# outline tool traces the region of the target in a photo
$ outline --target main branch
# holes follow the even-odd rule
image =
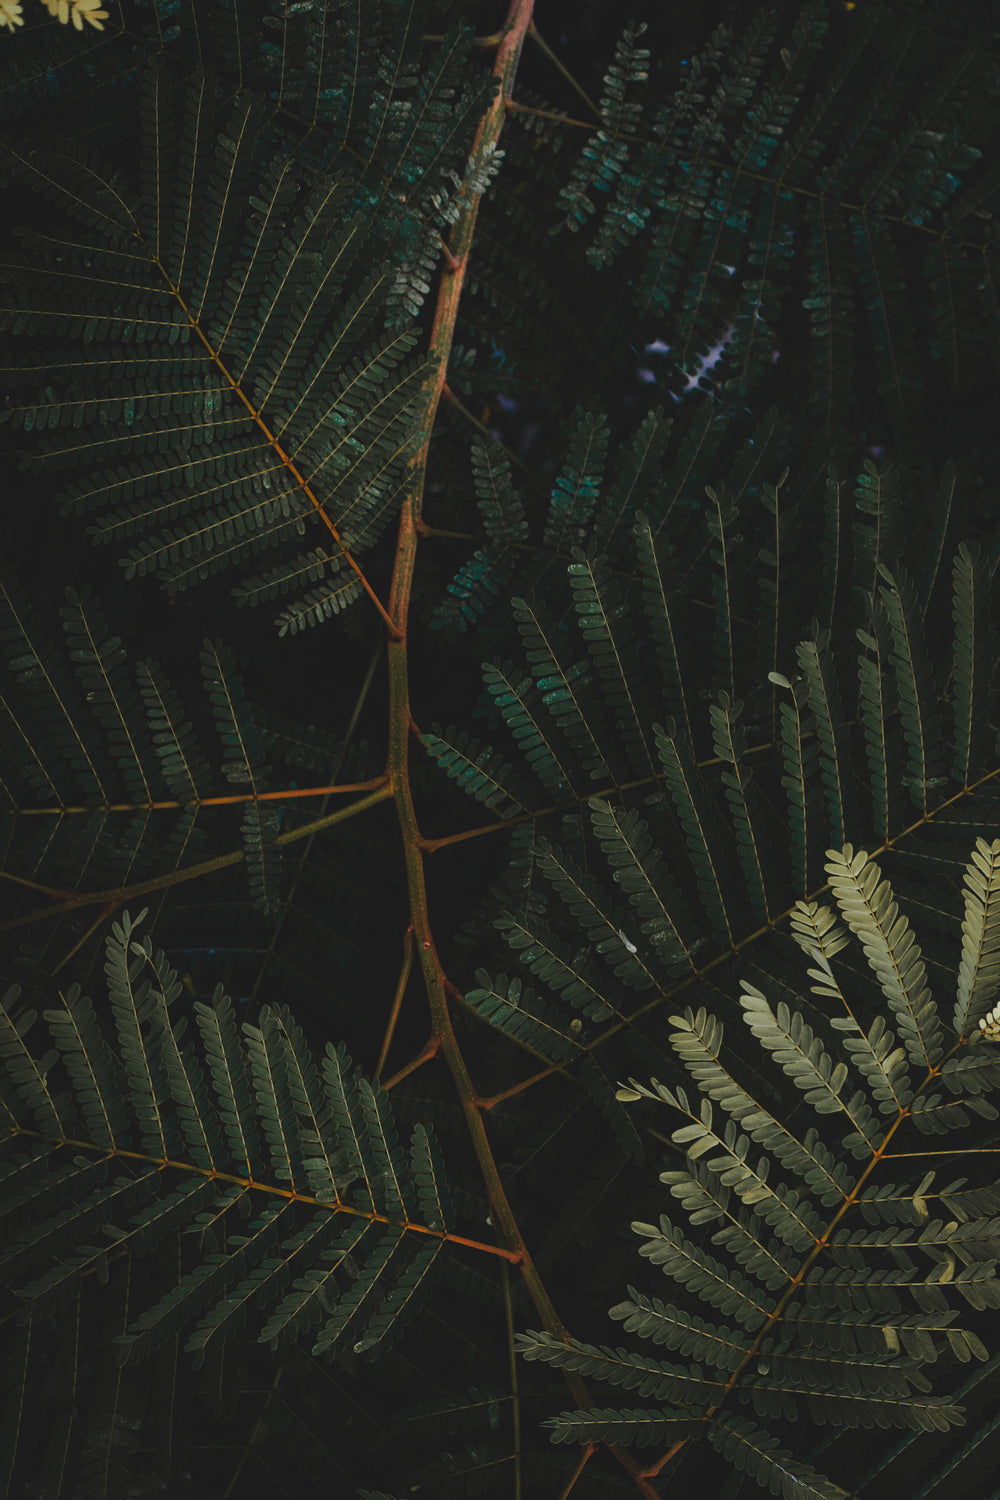
[[[505,1193],[490,1146],[476,1092],[454,1032],[448,1006],[445,976],[435,948],[428,912],[423,864],[424,848],[413,805],[408,770],[411,717],[408,688],[407,619],[420,532],[423,488],[431,434],[446,382],[447,365],[477,217],[479,197],[466,184],[459,214],[449,237],[447,262],[442,272],[431,335],[432,373],[424,388],[421,417],[424,440],[412,463],[401,515],[388,612],[393,625],[388,642],[389,708],[389,742],[386,768],[401,828],[413,933],[429,999],[432,1028],[455,1083],[490,1202],[492,1223],[509,1250],[517,1252],[520,1273],[546,1330],[564,1340],[568,1336],[535,1267]],[[472,150],[473,160],[481,160],[499,139],[524,38],[531,26],[533,0],[512,0],[505,27],[498,44],[492,72],[500,86],[477,131]],[[647,1500],[656,1500],[656,1492],[625,1450],[614,1444],[612,1450]],[[593,1404],[580,1377],[564,1371],[572,1394],[579,1407],[590,1410]]]

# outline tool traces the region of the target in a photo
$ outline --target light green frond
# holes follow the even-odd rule
[[[833,910],[824,904],[799,900],[790,914],[790,922],[794,939],[802,950],[812,958],[814,948],[827,963],[850,942],[849,936],[837,922]]]
[[[724,1327],[708,1324],[698,1316],[643,1294],[629,1286],[629,1300],[609,1308],[609,1316],[623,1324],[624,1330],[667,1346],[683,1356],[690,1356],[724,1372],[737,1369],[751,1349],[745,1339]]]
[[[771,1052],[784,1071],[819,1114],[835,1113],[846,1109],[841,1094],[849,1072],[845,1063],[833,1063],[821,1040],[797,1012],[790,1013],[784,1002],[779,1002],[776,1014],[761,991],[744,979],[740,1001],[746,1023],[761,1044]]]
[[[702,1105],[702,1118],[674,1133],[676,1143],[687,1147],[690,1157],[705,1157],[704,1162],[695,1162],[689,1172],[665,1172],[659,1178],[681,1202],[693,1224],[719,1220],[722,1227],[716,1231],[712,1242],[725,1246],[732,1258],[771,1291],[793,1283],[801,1268],[800,1257],[816,1247],[822,1221],[812,1205],[780,1183],[772,1187],[768,1181],[770,1163],[766,1155],[750,1162],[750,1138],[739,1134],[731,1121],[721,1136],[711,1124],[711,1104]],[[750,1213],[731,1206],[731,1192]],[[773,1236],[763,1229],[764,1223],[775,1232]]]
[[[666,1447],[673,1443],[697,1436],[699,1432],[699,1422],[682,1410],[663,1408],[654,1410],[629,1408],[614,1410],[595,1407],[587,1410],[565,1412],[547,1421],[553,1443],[566,1444],[608,1443]]]
[[[855,1065],[865,1077],[879,1111],[884,1115],[892,1115],[908,1107],[913,1097],[914,1090],[906,1064],[906,1050],[895,1046],[895,1035],[887,1027],[883,1017],[876,1017],[866,1034],[853,1018],[835,1018],[831,1024],[845,1033],[843,1044]],[[869,1145],[876,1146],[881,1139],[880,1132],[871,1132]],[[858,1141],[858,1150],[863,1148]]]
[[[774,1309],[775,1302],[738,1272],[709,1256],[677,1230],[665,1216],[661,1214],[658,1226],[637,1222],[632,1223],[631,1228],[645,1240],[638,1250],[642,1256],[661,1268],[666,1276],[685,1285],[704,1302],[739,1322],[752,1333],[767,1321]]]
[[[1000,986],[1000,846],[1000,841],[977,838],[964,879],[964,919],[962,927],[962,952],[958,975],[954,1025],[959,1036],[966,1040],[974,1031]]]
[[[942,1066],[942,1079],[952,1092],[960,1094],[968,1102],[973,1096],[988,1092],[1000,1084],[1000,1056],[993,1049],[977,1046],[972,1049],[966,1048],[946,1058]],[[970,1039],[978,1040],[978,1036]]]
[[[722,1062],[721,1047],[723,1034],[721,1024],[702,1007],[699,1011],[671,1017],[671,1046],[708,1098],[715,1100],[757,1143],[765,1146],[779,1161],[806,1179],[822,1203],[843,1203],[853,1185],[842,1165],[811,1127],[800,1139],[749,1093]],[[690,1144],[704,1127],[696,1124],[673,1136],[692,1155],[701,1154],[709,1145],[702,1142],[696,1152]],[[679,1092],[676,1100],[654,1080],[654,1086],[660,1098],[687,1113]],[[838,1100],[837,1107],[847,1109],[858,1128],[866,1124],[864,1113],[855,1114]],[[706,1099],[702,1106],[702,1114],[711,1107]],[[753,987],[742,981],[752,998]],[[740,998],[745,1008],[748,995]]]
[[[841,852],[828,849],[826,866],[830,884],[847,924],[862,943],[868,960],[896,1017],[907,1053],[913,1062],[931,1068],[940,1060],[944,1049],[937,1007],[929,992],[920,950],[913,937],[906,917],[900,915],[888,881],[881,881],[879,868],[862,850],[857,855],[848,843]]]
[[[529,1360],[539,1359],[558,1368],[565,1368],[628,1390],[637,1390],[640,1396],[700,1405],[714,1404],[723,1394],[724,1386],[719,1382],[702,1378],[698,1367],[676,1366],[625,1350],[594,1346],[572,1339],[565,1342],[545,1332],[526,1332],[516,1336],[515,1349],[522,1357]]]

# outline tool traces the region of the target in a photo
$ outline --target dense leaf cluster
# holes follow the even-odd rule
[[[614,1495],[956,1498],[993,1491],[997,1360],[1000,813],[993,583],[1000,559],[991,383],[999,354],[996,37],[979,5],[726,4],[668,23],[659,5],[574,7],[572,16],[480,1],[133,0],[85,38],[39,14],[0,49],[0,177],[8,210],[0,251],[0,441],[9,494],[0,591],[0,1156],[3,1485],[20,1495]]]

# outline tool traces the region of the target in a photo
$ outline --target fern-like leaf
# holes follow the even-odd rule
[[[816,790],[820,755],[819,742],[812,736],[815,726],[815,716],[807,711],[809,687],[800,681],[793,683],[777,672],[768,672],[769,680],[792,693],[792,704],[783,701],[780,706],[782,750],[785,775],[781,778],[788,796],[790,824],[794,840],[793,890],[804,897],[812,882],[811,858],[816,841],[814,836],[818,819]]]
[[[530,676],[522,676],[511,663],[495,661],[492,665],[483,663],[483,679],[486,689],[503,716],[519,746],[525,762],[546,788],[555,795],[567,793],[571,785],[569,769],[560,762],[557,749],[551,742],[547,732],[549,727],[541,695],[533,685]]]
[[[36,1060],[29,1051],[24,1039],[37,1019],[36,1012],[21,1009],[15,1017],[12,1013],[20,994],[20,986],[11,986],[0,998],[0,1052],[8,1084],[4,1091],[5,1106],[17,1117],[27,1105],[41,1135],[48,1140],[58,1140],[68,1137],[70,1129],[69,1097],[66,1093],[54,1094],[48,1086],[47,1075],[59,1056],[52,1050]]]
[[[731,768],[721,772],[736,836],[740,862],[743,869],[752,906],[758,914],[769,920],[768,890],[774,888],[774,877],[768,839],[764,830],[762,805],[752,782],[752,773],[745,759],[745,745],[738,721],[743,706],[741,702],[732,703],[727,693],[722,692],[719,704],[710,706],[716,752]]]
[[[647,741],[648,730],[640,704],[639,685],[626,665],[626,660],[633,656],[629,631],[616,588],[603,558],[574,549],[568,572],[581,632],[588,644],[596,672],[601,684],[604,701],[613,714],[632,766],[638,775],[656,774]]]
[[[750,1473],[762,1487],[766,1486],[772,1494],[780,1494],[783,1500],[844,1500],[845,1491],[807,1464],[797,1460],[773,1438],[746,1419],[733,1416],[727,1413],[708,1429],[708,1438],[729,1464],[738,1471]]]
[[[621,813],[612,803],[592,797],[589,804],[595,834],[614,873],[614,879],[626,894],[640,921],[639,930],[650,943],[669,972],[679,972],[695,968],[694,955],[701,941],[694,936],[694,925],[678,887],[671,877],[666,863],[655,851],[645,822],[635,812]]]
[[[809,690],[809,704],[816,721],[816,730],[820,745],[821,774],[826,797],[830,835],[834,843],[842,843],[846,835],[845,830],[854,813],[849,752],[843,725],[846,718],[842,706],[827,634],[817,633],[797,646],[798,661]]]
[[[845,921],[859,939],[896,1016],[908,1055],[914,1063],[931,1068],[940,1060],[944,1049],[940,1035],[941,1025],[936,1006],[927,987],[920,949],[910,934],[907,918],[900,916],[888,881],[881,881],[879,867],[862,851],[855,854],[852,846],[846,845],[843,852],[828,850],[827,875]]]
[[[530,666],[549,712],[566,737],[587,774],[593,780],[610,778],[610,769],[591,724],[588,702],[594,695],[587,691],[590,685],[583,662],[565,667],[555,640],[555,631],[538,607],[518,596],[511,599],[511,607],[523,641]]]
[[[128,1118],[121,1089],[121,1080],[111,1052],[99,1031],[93,1006],[74,984],[63,998],[63,1010],[48,1010],[44,1014],[71,1078],[90,1138],[107,1149],[126,1148],[130,1145]]]
[[[984,1015],[1000,984],[1000,871],[1000,841],[995,840],[990,844],[979,838],[965,874],[965,905],[962,929],[962,954],[958,974],[954,1027],[959,1036],[967,1039]]]
[[[218,985],[210,1006],[196,1000],[195,1012],[220,1115],[227,1137],[231,1161],[238,1171],[250,1175],[259,1150],[259,1140],[245,1058],[230,1000]]]
[[[654,725],[657,748],[668,791],[685,834],[703,907],[719,941],[731,946],[735,941],[731,912],[736,900],[718,854],[721,825],[705,791],[701,776],[679,741],[676,724],[669,719],[665,726]]]
[[[540,1359],[559,1368],[566,1368],[628,1390],[637,1390],[642,1397],[710,1405],[722,1395],[723,1385],[714,1380],[703,1378],[697,1366],[692,1369],[669,1364],[623,1350],[592,1346],[573,1339],[565,1342],[548,1333],[532,1332],[518,1335],[514,1345],[518,1353],[528,1360]]]
[[[628,159],[629,146],[620,136],[637,134],[643,109],[638,101],[627,97],[629,87],[647,81],[648,50],[635,45],[646,28],[645,23],[627,26],[616,46],[614,61],[605,75],[600,104],[602,128],[585,146],[582,155],[574,165],[569,181],[560,192],[559,207],[565,211],[565,226],[576,232],[594,211],[595,205],[589,194],[594,191],[607,194],[611,192]]]
[[[476,970],[479,987],[466,992],[465,1001],[487,1021],[537,1052],[548,1061],[566,1060],[578,1054],[579,1044],[572,1039],[569,1023],[563,1023],[552,1008],[545,1005],[529,987],[523,987],[520,979],[498,976],[494,981],[486,970]]]
[[[952,663],[954,746],[952,774],[965,786],[980,773],[986,761],[985,727],[992,663],[996,658],[995,636],[989,625],[989,579],[979,548],[962,543],[953,562],[953,600],[954,642]]]
[[[500,817],[514,817],[527,811],[526,795],[510,766],[489,745],[481,750],[479,741],[450,726],[444,731],[440,725],[433,725],[433,732],[422,736],[421,741],[430,756],[437,761],[450,779],[454,780],[478,801],[497,812]]]
[[[893,657],[899,693],[900,712],[909,755],[907,783],[915,806],[925,816],[928,810],[928,794],[934,786],[944,784],[945,778],[937,773],[943,769],[943,731],[915,591],[905,574],[894,575],[881,563],[878,574],[888,582],[879,591],[891,625],[894,646]]]

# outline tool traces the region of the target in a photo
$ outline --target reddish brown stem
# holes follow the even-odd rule
[[[569,1334],[557,1314],[530,1255],[500,1179],[468,1069],[454,1033],[447,998],[446,981],[434,944],[427,904],[423,844],[414,809],[408,771],[411,716],[408,687],[407,619],[419,537],[424,477],[435,416],[445,390],[447,364],[477,216],[479,199],[467,193],[460,195],[461,211],[451,230],[449,250],[454,263],[441,276],[430,341],[434,369],[423,391],[422,429],[428,435],[413,459],[400,519],[388,614],[395,627],[388,642],[389,708],[389,742],[386,768],[400,825],[409,892],[412,928],[429,1000],[432,1029],[452,1076],[489,1198],[493,1228],[518,1261],[523,1280],[546,1330],[565,1341]],[[522,44],[531,22],[533,0],[512,0],[506,25],[498,45],[493,70],[501,88],[478,128],[471,153],[476,158],[499,137]],[[624,1449],[609,1445],[643,1496],[656,1500],[656,1492]],[[563,1372],[577,1405],[587,1410],[593,1405],[583,1381],[574,1372]]]
[[[382,1088],[387,1091],[440,1053],[441,1049],[440,1041],[436,1036],[432,1035],[419,1054],[382,1084]]]

